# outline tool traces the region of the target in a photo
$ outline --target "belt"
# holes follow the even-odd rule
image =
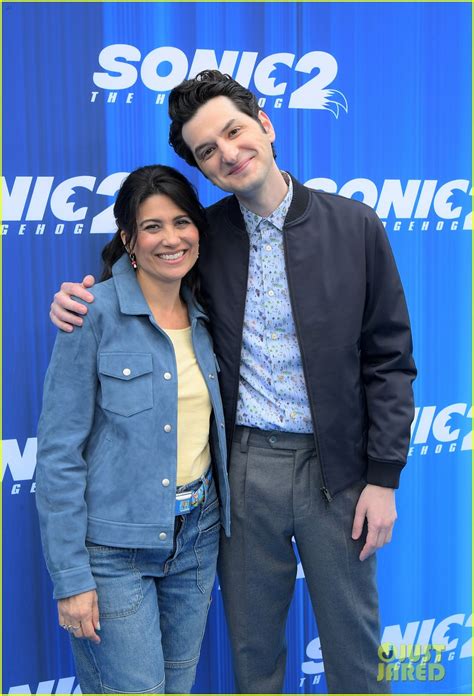
[[[184,491],[176,494],[175,516],[187,514],[203,503],[210,485],[212,478],[212,469],[209,470],[204,477],[200,486],[194,491]]]

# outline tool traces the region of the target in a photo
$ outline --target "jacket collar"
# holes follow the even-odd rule
[[[290,174],[293,186],[293,194],[291,204],[285,220],[285,226],[298,219],[305,211],[309,201],[310,193],[307,187],[306,187],[299,182]],[[233,195],[228,198],[228,214],[231,221],[235,226],[245,231],[245,225],[244,221],[237,198]]]
[[[112,273],[118,299],[120,310],[123,314],[130,315],[146,315],[151,317],[152,313],[137,280],[135,271],[132,267],[129,260],[128,256],[125,252],[114,264],[112,268]],[[196,302],[192,295],[191,291],[187,286],[183,286],[181,292],[183,298],[187,305],[189,317],[191,324],[196,320],[200,318],[208,320],[208,318],[201,306]]]

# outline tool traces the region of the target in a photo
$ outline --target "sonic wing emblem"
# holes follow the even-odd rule
[[[344,94],[337,89],[327,89],[337,76],[338,66],[336,59],[329,53],[322,51],[313,51],[306,54],[300,59],[295,67],[296,72],[311,73],[318,69],[317,74],[291,94],[288,108],[321,109],[330,110],[337,119],[341,109],[348,113],[348,103]]]
[[[347,114],[348,110],[348,104],[346,98],[343,93],[338,90],[327,89],[321,92],[321,105],[314,108],[320,108],[330,110],[337,119],[341,107]]]

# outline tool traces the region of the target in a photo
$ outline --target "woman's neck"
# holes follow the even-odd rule
[[[158,325],[164,329],[181,329],[189,326],[189,319],[186,305],[180,295],[181,282],[175,283],[158,283],[137,270],[137,279],[146,300]]]

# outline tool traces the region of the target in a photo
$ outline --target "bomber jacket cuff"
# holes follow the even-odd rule
[[[69,597],[91,590],[96,589],[96,584],[89,565],[85,565],[77,568],[73,568],[58,572],[51,575],[54,586],[54,591],[53,595],[54,599],[61,599]]]
[[[368,463],[366,479],[368,484],[371,484],[395,489],[399,487],[399,481],[401,472],[404,464],[400,463],[368,458]]]

